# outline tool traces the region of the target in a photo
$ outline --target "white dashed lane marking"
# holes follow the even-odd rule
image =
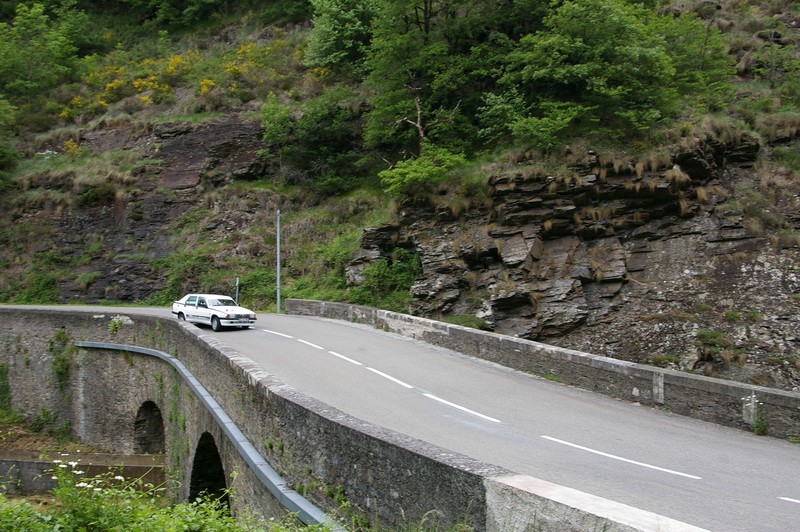
[[[265,329],[263,331],[268,333],[287,338],[293,339],[295,337],[282,333]]]
[[[324,348],[316,344],[300,339],[298,339],[298,341],[304,344],[319,350],[324,350]]]
[[[424,396],[461,411],[495,423],[500,423],[500,420],[488,416],[438,397],[428,393],[423,393]],[[414,386],[381,371],[377,369],[365,366],[366,369],[382,377],[408,389],[414,389]],[[290,339],[295,339],[299,342],[319,350],[325,350],[325,348],[314,343],[272,330],[262,329],[265,332]],[[364,365],[360,362],[334,351],[328,351],[328,353],[355,365],[362,366]]]
[[[500,423],[500,420],[493,418],[448,401],[428,393],[425,393],[424,396],[449,406],[492,422]]]
[[[402,386],[409,389],[413,389],[413,386],[391,376],[376,369],[368,367],[366,369],[385,378]]]
[[[359,366],[363,365],[362,363],[345,356],[336,352],[332,351],[327,351],[331,354],[341,359],[351,363]]]
[[[680,476],[697,480],[701,480],[701,477],[680,472],[632,460],[625,458],[600,451],[551,437],[542,435],[542,438],[578,449],[616,460],[656,470]]]

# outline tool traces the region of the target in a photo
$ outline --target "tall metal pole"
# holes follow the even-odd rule
[[[277,222],[276,226],[277,238],[277,259],[276,263],[277,285],[277,313],[281,313],[281,242],[280,219],[280,211],[278,208],[277,213]]]

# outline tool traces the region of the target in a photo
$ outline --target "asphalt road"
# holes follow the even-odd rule
[[[254,329],[213,332],[208,327],[203,330],[248,357],[285,383],[351,415],[492,464],[715,531],[800,531],[800,445],[707,423],[572,388],[361,325],[315,318],[260,313]],[[164,310],[119,309],[125,312],[170,313]]]

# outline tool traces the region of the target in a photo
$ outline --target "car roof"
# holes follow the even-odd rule
[[[189,296],[193,296],[209,298],[219,298],[234,299],[230,296],[217,294],[198,294],[190,293],[192,294],[187,294],[187,298]]]

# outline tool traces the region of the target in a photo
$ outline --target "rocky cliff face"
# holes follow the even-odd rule
[[[572,172],[554,176],[525,158],[487,170],[488,201],[463,210],[444,188],[436,201],[404,204],[393,224],[365,230],[361,247],[346,270],[350,283],[359,283],[364,266],[400,247],[417,252],[425,271],[412,288],[414,314],[437,318],[458,315],[480,318],[486,329],[627,360],[649,363],[798,391],[800,381],[800,181],[790,171],[769,164],[771,147],[740,136],[723,141],[697,140],[672,153],[642,161],[606,159],[588,150],[567,154]],[[48,254],[77,266],[75,280],[60,286],[61,301],[139,301],[164,288],[167,279],[152,259],[168,258],[176,246],[165,227],[179,228],[185,215],[202,207],[210,214],[202,220],[198,244],[239,235],[231,254],[249,256],[264,252],[263,243],[250,242],[244,228],[264,225],[277,200],[267,191],[240,191],[224,186],[234,180],[260,177],[261,128],[258,123],[233,117],[197,126],[173,125],[140,131],[130,127],[108,127],[84,132],[80,144],[95,152],[138,150],[140,161],[134,183],[118,182],[115,194],[96,197],[84,205],[19,207],[5,214],[18,229],[6,232],[0,246],[0,260],[9,276],[20,275],[27,269],[26,253]],[[80,176],[67,173],[49,175],[29,187],[71,191],[84,198]]]
[[[225,192],[224,185],[238,179],[251,179],[264,173],[257,153],[262,146],[262,129],[258,121],[231,118],[200,125],[170,124],[142,130],[125,124],[83,131],[80,140],[81,147],[96,154],[134,153],[130,158],[137,160],[137,170],[129,177],[120,177],[112,173],[101,186],[87,185],[78,171],[50,173],[27,185],[30,189],[63,190],[78,200],[66,204],[48,201],[43,204],[18,204],[3,216],[18,230],[0,234],[0,264],[6,264],[8,275],[23,274],[31,254],[52,256],[53,268],[65,265],[74,266],[74,279],[58,286],[61,302],[141,301],[164,288],[166,277],[154,260],[167,258],[175,251],[174,232],[165,228],[180,226],[182,216],[204,207],[212,213],[203,223],[203,238],[213,240],[245,228],[258,216],[257,209],[243,200],[236,202],[237,209],[224,208],[233,193]],[[56,138],[53,147],[43,145],[39,157],[55,152],[60,141]],[[221,191],[213,197],[214,205],[205,192],[217,188]]]
[[[397,223],[365,231],[363,247],[349,267],[351,282],[358,282],[360,268],[397,247],[411,248],[421,255],[424,273],[413,288],[413,312],[423,316],[472,315],[484,319],[486,329],[631,361],[651,363],[797,391],[800,384],[800,211],[799,184],[779,168],[766,172],[753,167],[761,148],[755,139],[741,138],[728,142],[701,142],[656,162],[605,161],[593,153],[580,154],[570,179],[547,174],[530,161],[495,170],[489,178],[492,206],[471,209],[455,218],[449,209],[432,207],[429,203],[403,205]]]

